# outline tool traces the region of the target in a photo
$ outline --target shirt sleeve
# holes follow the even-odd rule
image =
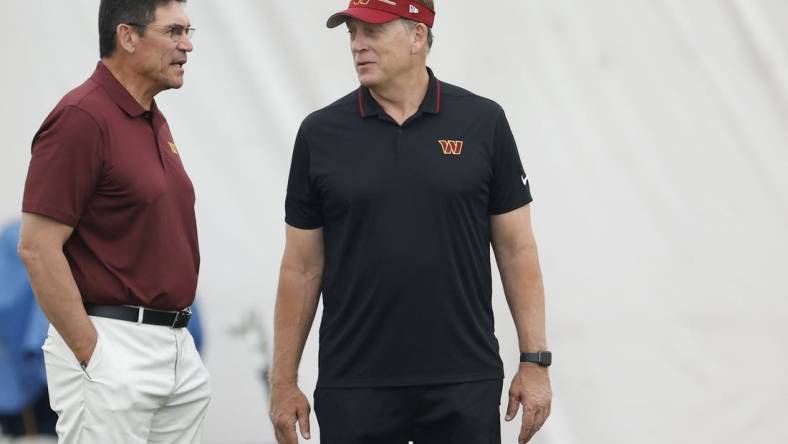
[[[101,178],[103,166],[102,151],[102,136],[97,123],[84,111],[73,106],[67,106],[49,116],[33,139],[31,157],[24,191],[22,211],[47,216],[72,227],[76,226]]]
[[[316,187],[310,173],[310,167],[311,157],[309,147],[302,127],[298,131],[293,152],[289,176],[285,206],[285,220],[287,224],[300,229],[315,229],[323,226],[322,201],[319,191]]]
[[[520,158],[514,137],[504,112],[501,110],[495,124],[493,147],[493,173],[489,204],[489,213],[493,215],[506,213],[528,204],[532,201],[529,182]]]

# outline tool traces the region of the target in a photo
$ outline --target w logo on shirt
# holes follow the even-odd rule
[[[455,140],[438,140],[442,150],[443,154],[448,155],[461,155],[463,147],[464,142]]]

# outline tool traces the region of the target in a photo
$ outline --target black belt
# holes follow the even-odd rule
[[[88,315],[127,321],[153,325],[166,326],[173,328],[183,328],[187,326],[191,317],[191,309],[187,307],[186,309],[179,311],[163,311],[159,310],[142,308],[142,318],[140,322],[140,308],[127,306],[95,305],[87,305],[85,308]]]

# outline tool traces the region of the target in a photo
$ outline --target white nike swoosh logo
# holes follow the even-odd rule
[[[528,182],[528,177],[525,175],[524,175],[521,177],[523,185],[527,186]]]

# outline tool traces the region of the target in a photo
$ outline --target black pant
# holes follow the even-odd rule
[[[314,394],[314,406],[320,428],[321,444],[407,444],[410,440],[417,444],[500,444],[500,400],[502,389],[502,380],[488,380],[464,383],[426,386],[379,388],[318,388]]]

